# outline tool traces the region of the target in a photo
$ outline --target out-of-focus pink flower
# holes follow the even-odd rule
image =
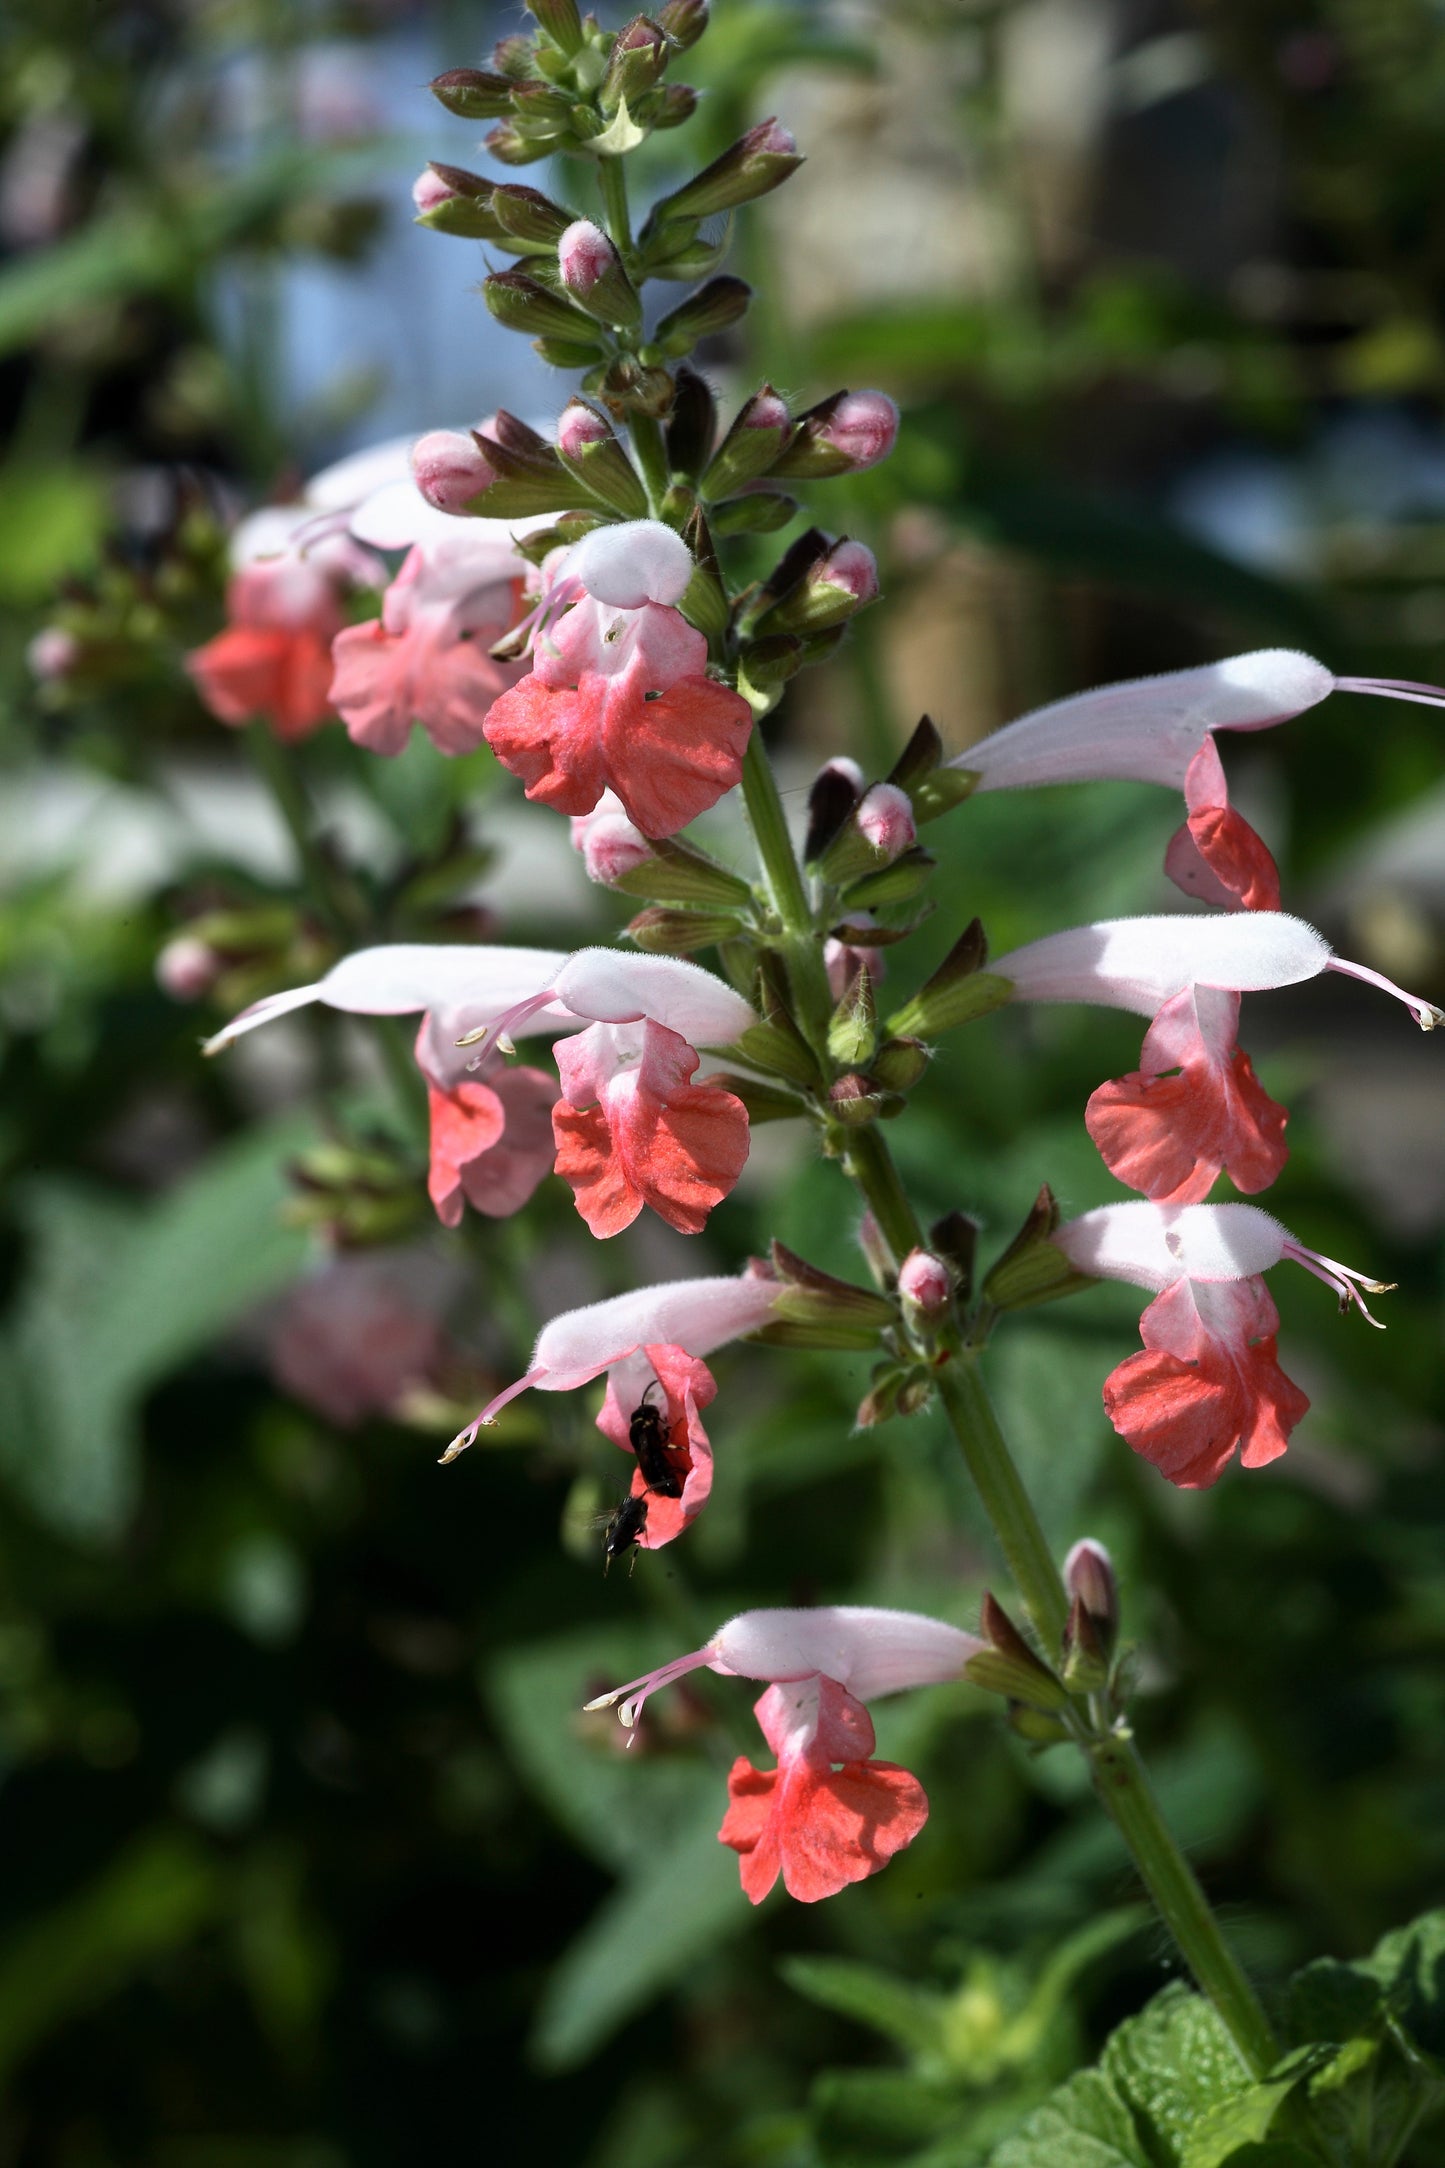
[[[215,983],[223,967],[221,959],[209,945],[196,935],[183,933],[175,936],[163,946],[157,957],[155,969],[158,984],[174,1001],[189,1003],[202,999]]]
[[[427,1022],[418,1035],[415,1058],[427,1078],[430,1125],[429,1195],[442,1223],[451,1227],[460,1224],[464,1202],[489,1218],[509,1217],[525,1205],[554,1164],[552,1109],[559,1090],[555,1079],[537,1068],[505,1065],[493,1058],[483,1076],[455,1078],[449,1061],[439,1079],[433,1059],[434,1033]]]
[[[525,782],[527,796],[573,816],[590,812],[609,787],[643,836],[672,835],[737,784],[752,723],[751,707],[738,693],[706,676],[707,641],[674,607],[692,576],[692,561],[679,536],[654,521],[638,521],[598,529],[571,550],[548,599],[552,609],[571,599],[570,609],[535,636],[532,673],[495,704],[487,720],[486,739],[502,763]]]
[[[235,728],[260,718],[268,721],[278,737],[290,742],[310,735],[330,715],[331,645],[343,622],[336,586],[323,571],[296,556],[250,565],[233,575],[226,594],[228,622],[224,630],[187,657],[187,668],[206,707],[220,721]]]
[[[373,1414],[384,1414],[396,1406],[408,1389],[430,1378],[443,1358],[447,1341],[438,1318],[417,1302],[395,1260],[376,1256],[338,1258],[289,1293],[270,1340],[270,1361],[277,1383],[289,1394],[340,1427],[353,1428]]]
[[[1297,1261],[1370,1319],[1361,1291],[1383,1291],[1383,1285],[1309,1249],[1260,1208],[1243,1205],[1197,1205],[1165,1210],[1146,1202],[1103,1207],[1064,1224],[1052,1238],[1078,1270],[1119,1279],[1157,1290],[1140,1323],[1144,1349],[1118,1366],[1104,1385],[1104,1406],[1115,1431],[1180,1488],[1212,1486],[1237,1450],[1244,1467],[1261,1467],[1281,1455],[1310,1402],[1277,1363],[1278,1314],[1261,1274],[1284,1259]]]
[[[634,1460],[630,1495],[649,1498],[647,1520],[635,1539],[641,1548],[657,1548],[673,1540],[695,1519],[711,1494],[713,1451],[699,1414],[716,1396],[716,1384],[706,1364],[673,1345],[650,1345],[634,1351],[611,1369],[597,1428]],[[640,1409],[645,1423],[655,1411],[660,1451],[666,1471],[646,1468],[635,1452],[631,1426]]]
[[[589,814],[571,817],[570,832],[573,848],[581,854],[589,880],[604,884],[611,884],[652,857],[650,842],[632,825],[615,793],[607,789]]]
[[[509,537],[496,535],[497,522],[458,518],[456,535],[414,545],[386,593],[381,618],[348,628],[336,637],[330,697],[354,741],[387,756],[401,753],[416,722],[443,753],[458,755],[479,747],[492,704],[518,676],[518,666],[495,662],[488,649],[515,625],[522,608],[523,576]]]
[[[647,1204],[680,1233],[700,1233],[712,1208],[734,1188],[749,1151],[749,1122],[743,1103],[724,1088],[691,1082],[700,1062],[697,1052],[683,1037],[652,1020],[628,1025],[596,1024],[556,1048],[563,1097],[553,1111],[558,1173],[572,1185],[579,1211],[595,1237],[606,1238],[629,1226]]]
[[[672,1347],[701,1359],[726,1343],[762,1327],[785,1291],[781,1283],[759,1274],[746,1274],[687,1280],[646,1287],[554,1317],[539,1333],[526,1374],[498,1394],[452,1442],[442,1459],[452,1460],[473,1443],[480,1428],[494,1420],[500,1409],[525,1390],[572,1391],[613,1369],[640,1349]]]
[[[33,636],[26,647],[26,664],[32,676],[40,683],[54,682],[70,674],[80,657],[80,643],[73,634],[61,627],[52,625],[44,628]]]
[[[729,1773],[729,1803],[719,1840],[738,1853],[743,1891],[755,1905],[769,1893],[780,1875],[789,1894],[801,1902],[819,1901],[873,1874],[916,1837],[928,1817],[928,1800],[918,1780],[898,1765],[874,1760],[875,1733],[865,1703],[882,1695],[962,1677],[964,1666],[985,1644],[960,1629],[922,1615],[861,1606],[747,1612],[724,1624],[705,1646],[587,1704],[590,1710],[621,1703],[620,1720],[631,1731],[648,1696],[699,1668],[770,1682],[754,1709],[778,1767],[762,1771],[740,1756]]]
[[[1184,790],[1188,819],[1169,844],[1165,871],[1186,893],[1228,908],[1277,911],[1280,899],[1278,873],[1268,849],[1230,804],[1214,733],[1264,730],[1314,707],[1336,689],[1445,706],[1445,690],[1408,681],[1339,678],[1311,657],[1288,650],[1263,650],[1236,656],[1208,666],[1109,685],[1036,709],[969,749],[949,764],[975,774],[979,791],[1096,779],[1142,780]]]

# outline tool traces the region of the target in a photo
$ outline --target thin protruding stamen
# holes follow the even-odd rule
[[[1392,1291],[1398,1283],[1387,1283],[1369,1279],[1340,1262],[1313,1251],[1294,1241],[1285,1244],[1283,1253],[1331,1288],[1339,1299],[1342,1315],[1353,1304],[1375,1329],[1387,1329],[1372,1314],[1364,1300],[1362,1289],[1375,1294]]]
[[[1421,997],[1414,996],[1378,972],[1366,966],[1335,956],[1330,959],[1326,968],[1368,983],[1398,999],[1407,1007],[1422,1030],[1430,1031],[1445,1023],[1445,1011]]]
[[[596,1712],[620,1704],[619,1719],[625,1729],[635,1729],[642,1707],[651,1694],[710,1662],[713,1652],[710,1646],[676,1659],[654,1671],[590,1701],[584,1707],[584,1713]]]
[[[1436,707],[1445,707],[1445,689],[1424,682],[1378,678],[1335,678],[1335,689],[1367,695],[1393,698],[1408,702]]]
[[[515,1004],[487,1023],[460,1036],[454,1043],[459,1049],[484,1047],[490,1037],[503,1053],[515,1052],[511,1034],[532,1015],[556,998],[555,989],[547,988]],[[473,1069],[479,1066],[483,1057],[480,1053],[467,1067]]]
[[[481,1428],[491,1424],[502,1407],[534,1385],[547,1373],[543,1369],[528,1372],[493,1398],[472,1422],[451,1441],[440,1460],[440,1465],[448,1465],[475,1442]]]

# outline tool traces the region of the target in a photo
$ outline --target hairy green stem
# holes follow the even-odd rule
[[[742,782],[744,798],[772,904],[783,933],[782,944],[795,1000],[799,1027],[825,1065],[827,1029],[833,1005],[817,929],[770,762],[762,742],[760,723],[753,726],[744,760]]]
[[[1257,2078],[1265,2074],[1277,2060],[1279,2052],[1259,2001],[1226,1942],[1196,1876],[1168,1828],[1131,1733],[1121,1725],[1088,1746],[1096,1790],[1129,1849],[1143,1881],[1198,1984],[1212,2002],[1246,2065]]]
[[[1123,1724],[1098,1726],[1086,1703],[1079,1703],[1069,1721],[1076,1740],[1090,1760],[1098,1795],[1125,1840],[1143,1881],[1195,1979],[1214,2005],[1247,2068],[1258,2077],[1275,2062],[1277,2050],[1258,1999],[1226,1943],[1192,1868],[1168,1830],[1131,1735]],[[933,1370],[938,1394],[1005,1561],[1047,1657],[1059,1658],[1070,1602],[1060,1571],[989,1400],[975,1354],[955,1344],[945,1346]],[[774,908],[786,936],[785,952],[800,1026],[813,1039],[822,1013],[824,1058],[829,997],[818,935],[770,766],[755,728],[744,765],[744,793]],[[843,1163],[868,1205],[896,1264],[925,1239],[885,1139],[872,1124],[847,1135]],[[820,978],[824,1008],[816,1007]]]

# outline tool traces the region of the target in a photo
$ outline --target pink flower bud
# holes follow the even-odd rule
[[[208,944],[193,934],[182,933],[166,943],[158,955],[155,968],[157,981],[165,993],[178,1002],[192,1002],[203,998],[218,979],[222,961]]]
[[[772,386],[765,384],[745,405],[739,412],[735,426],[740,429],[777,429],[786,431],[790,425],[790,416],[785,402]]]
[[[879,581],[876,560],[871,550],[859,542],[845,539],[834,546],[809,575],[810,585],[838,588],[850,597],[854,607],[861,607],[875,599],[879,592]]]
[[[57,626],[49,626],[36,633],[26,648],[26,663],[33,677],[41,683],[53,682],[68,675],[79,659],[80,644],[73,634]]]
[[[1117,1624],[1119,1613],[1117,1581],[1110,1555],[1103,1545],[1090,1537],[1076,1543],[1068,1553],[1064,1567],[1064,1581],[1071,1597],[1077,1599],[1095,1621],[1112,1629]]]
[[[752,157],[763,156],[793,158],[799,157],[797,140],[774,116],[756,125],[741,138],[738,147]]]
[[[859,831],[874,849],[885,853],[890,861],[912,846],[916,839],[916,827],[911,803],[905,791],[892,784],[878,783],[869,790],[858,807],[855,817]]]
[[[425,214],[443,203],[456,198],[460,192],[450,185],[434,167],[428,166],[420,173],[412,187],[412,199],[418,214]]]
[[[473,435],[449,431],[431,431],[419,439],[412,449],[411,460],[416,485],[426,502],[443,513],[462,513],[473,499],[490,486],[497,477]]]
[[[888,456],[894,447],[899,425],[899,411],[894,401],[881,391],[872,390],[844,395],[819,433],[821,439],[849,459],[854,472],[870,468]]]
[[[595,882],[609,885],[653,856],[649,842],[631,823],[614,793],[607,790],[590,813],[570,818],[571,843],[582,856],[588,878]]]
[[[559,452],[566,458],[577,459],[585,448],[608,440],[614,433],[605,418],[584,402],[575,400],[563,412],[558,423],[557,442]]]
[[[951,1300],[952,1284],[947,1266],[941,1259],[920,1248],[915,1248],[904,1260],[899,1272],[898,1286],[902,1298],[928,1319],[940,1318],[946,1311]]]
[[[580,296],[588,296],[602,278],[620,266],[617,254],[607,236],[592,222],[582,219],[568,226],[558,241],[558,270],[563,285]]]

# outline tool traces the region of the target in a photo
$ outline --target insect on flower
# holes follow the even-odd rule
[[[656,1387],[655,1381],[648,1388],[643,1400],[632,1412],[628,1420],[629,1441],[647,1490],[667,1498],[681,1498],[684,1486],[684,1473],[674,1466],[669,1456],[669,1440],[665,1411],[652,1404],[649,1396]]]
[[[628,1495],[622,1499],[603,1525],[604,1572],[610,1569],[612,1561],[633,1549],[646,1527],[649,1505],[647,1495]],[[635,1568],[635,1549],[632,1564]]]

